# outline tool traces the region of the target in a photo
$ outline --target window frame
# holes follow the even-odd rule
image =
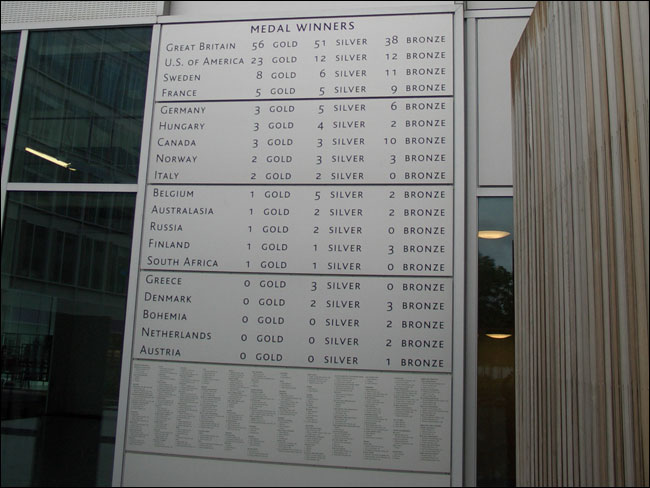
[[[126,286],[125,332],[135,312],[135,298],[127,291],[136,289],[144,212],[144,206],[146,175],[152,121],[155,78],[160,32],[160,25],[157,17],[130,19],[108,19],[93,21],[42,23],[17,26],[8,29],[3,25],[2,32],[18,32],[20,36],[16,61],[4,152],[1,156],[3,161],[0,179],[0,237],[4,238],[7,197],[11,192],[91,193],[97,194],[116,193],[134,194],[135,199],[131,245],[129,257],[130,261]],[[17,127],[17,121],[26,65],[27,48],[31,32],[46,30],[50,31],[101,28],[127,28],[130,27],[151,27],[150,53],[146,76],[142,130],[140,141],[140,154],[138,160],[137,178],[135,183],[60,183],[10,182],[9,178]],[[125,333],[122,348],[122,359],[119,366],[123,369],[125,358],[130,361],[131,351],[130,335]],[[126,397],[125,385],[120,381],[118,397]],[[115,434],[115,446],[122,441],[123,434],[118,429]],[[115,459],[110,469],[111,479],[116,464]],[[109,280],[110,276],[104,276],[105,280]],[[105,252],[109,252],[108,245]]]

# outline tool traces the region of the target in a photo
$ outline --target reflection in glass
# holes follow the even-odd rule
[[[20,37],[20,33],[15,32],[13,33],[1,33],[1,77],[2,81],[1,90],[1,145],[2,151],[0,154],[0,168],[2,167],[1,162],[4,157],[4,152],[8,123],[11,100],[12,96],[18,48]]]
[[[24,182],[136,183],[137,178],[151,35],[151,27],[31,32],[29,38],[13,154],[10,182]],[[66,163],[69,167],[52,163],[52,159]]]
[[[30,485],[89,486],[110,484],[126,301],[135,195],[121,193],[8,192],[2,252],[1,301],[2,373],[2,486]]]
[[[515,427],[514,374],[515,355],[514,336],[514,294],[512,238],[513,229],[512,198],[479,198],[478,279],[478,347],[477,438],[477,486],[514,486],[516,482],[515,473]],[[495,238],[481,238],[481,232],[486,230],[503,232]]]

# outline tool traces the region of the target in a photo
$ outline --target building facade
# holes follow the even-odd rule
[[[2,485],[215,484],[329,484],[336,482],[414,484],[514,485],[522,470],[515,439],[515,341],[520,321],[515,320],[513,185],[510,61],[536,2],[322,2],[317,9],[309,2],[2,2]],[[154,191],[174,191],[163,204],[168,208],[182,207],[183,191],[199,193],[212,182],[175,158],[214,158],[214,172],[229,168],[201,202],[223,195],[220,206],[233,213],[249,206],[236,191],[254,189],[227,166],[256,143],[254,125],[245,139],[232,128],[250,116],[232,107],[253,106],[257,86],[242,78],[225,78],[238,67],[220,65],[222,76],[209,80],[206,111],[218,106],[225,114],[206,119],[220,127],[207,135],[205,145],[222,133],[235,134],[204,153],[157,147],[169,123],[199,128],[206,121],[186,108],[198,106],[177,92],[193,90],[208,75],[190,70],[192,43],[233,51],[244,45],[240,34],[224,35],[245,25],[256,38],[246,37],[247,63],[267,58],[251,75],[266,76],[273,34],[295,25],[343,30],[327,33],[324,42],[348,39],[350,64],[328,65],[296,89],[321,88],[320,80],[343,68],[364,82],[337,85],[357,93],[327,93],[325,110],[349,99],[373,113],[344,119],[346,131],[328,133],[329,138],[371,139],[373,121],[393,122],[391,104],[417,100],[452,103],[446,119],[452,129],[426,128],[415,136],[449,137],[452,180],[400,181],[401,188],[453,191],[454,199],[435,207],[453,213],[454,240],[433,240],[453,248],[454,273],[400,272],[400,286],[425,284],[454,286],[453,297],[437,301],[453,308],[453,347],[448,339],[450,369],[431,378],[452,378],[435,384],[437,401],[451,401],[451,408],[435,407],[444,429],[433,420],[421,423],[435,432],[420,452],[420,464],[382,451],[387,441],[374,439],[367,431],[386,430],[382,412],[404,395],[403,378],[430,378],[394,364],[356,368],[353,360],[372,361],[375,349],[344,355],[348,364],[333,369],[320,365],[324,380],[355,391],[339,402],[364,402],[363,428],[349,424],[340,435],[363,432],[365,452],[340,455],[348,461],[305,460],[306,445],[298,446],[302,462],[284,437],[273,434],[289,460],[256,458],[270,435],[246,431],[247,452],[228,457],[220,445],[218,455],[188,454],[177,424],[171,435],[165,415],[178,416],[181,406],[165,407],[159,389],[172,388],[169,398],[188,398],[210,389],[189,388],[205,370],[160,371],[161,357],[146,363],[138,354],[172,347],[142,337],[145,331],[180,330],[167,324],[197,310],[184,304],[155,310],[166,327],[149,325],[146,298],[155,295],[147,280],[175,280],[181,271],[146,266],[146,256],[156,257],[156,225],[191,227],[193,220],[151,218]],[[375,34],[382,44],[381,54],[406,60],[411,52],[450,53],[449,65],[432,63],[435,68],[411,86],[430,85],[437,75],[448,85],[440,94],[406,92],[407,83],[382,65],[383,88],[376,88],[363,42]],[[251,207],[250,212],[299,212],[307,200],[295,196],[321,183],[301,178],[296,160],[311,152],[303,147],[295,152],[267,149],[263,157],[285,158],[296,184],[260,187],[292,192],[297,206]],[[394,153],[387,133],[371,146],[326,155],[347,157],[347,163],[330,159],[330,170],[369,175],[376,160]],[[239,296],[234,284],[211,281],[193,288],[211,290],[218,304],[214,328],[193,325],[193,333],[227,342],[224,328]],[[309,364],[253,368],[248,357],[239,370],[227,360],[229,374],[244,372],[246,396],[263,388],[251,386],[253,372],[285,376],[273,385],[321,380],[308,376]],[[364,291],[389,278],[373,271],[377,256],[366,263],[350,258],[363,272],[349,273],[339,282],[365,290],[356,297],[345,288],[337,300],[366,303],[384,294]],[[303,288],[334,283],[315,257],[314,272],[255,269],[251,277],[266,276],[279,287],[315,275]],[[144,411],[151,408],[152,444],[168,445],[155,434],[173,436],[176,447],[160,452],[139,448],[137,413]],[[275,139],[296,142],[315,114],[264,120],[286,124]],[[201,241],[229,240],[230,227],[199,225],[193,233],[206,239],[173,241],[196,250]],[[263,103],[301,110],[319,96],[263,94]],[[432,51],[404,48],[405,39],[442,37],[453,38],[453,49]],[[402,176],[425,169],[407,148],[397,153]],[[389,165],[383,177],[347,191],[371,194],[393,183]],[[275,343],[263,350],[285,355],[331,336],[312,335],[291,349]],[[167,186],[165,165],[185,170],[185,186]],[[292,398],[282,389],[287,410],[307,410],[306,393]],[[335,241],[351,253],[371,248],[373,240]],[[371,334],[344,336],[346,352],[371,340]],[[277,51],[290,67],[273,73],[302,73],[291,67],[291,43]],[[367,217],[375,205],[348,208],[346,218]],[[311,52],[322,38],[314,37],[309,60],[316,63],[338,51]],[[397,229],[414,225],[403,207],[398,208]],[[392,382],[391,403],[376,399],[389,393],[372,382]],[[404,237],[394,245],[431,246],[430,242]],[[181,275],[186,282],[209,275],[204,268]],[[262,430],[267,408],[257,406],[255,427]],[[388,339],[422,344],[422,337],[396,335]],[[296,246],[297,240],[273,239],[263,244]],[[150,374],[139,366],[156,366],[156,379],[136,381]],[[289,301],[297,292],[258,296]],[[208,363],[197,348],[188,363]],[[288,334],[269,333],[270,340],[289,342]],[[253,401],[232,408],[232,426],[237,409],[252,408]],[[274,415],[274,420],[290,416],[293,427],[301,414]],[[413,117],[395,120],[405,132]],[[155,402],[141,392],[158,387]],[[225,267],[224,277],[238,276],[239,269]],[[252,260],[264,256],[268,246],[250,254]],[[325,392],[312,382],[301,391]],[[282,214],[267,222],[282,229]],[[403,431],[412,436],[424,429],[408,426]],[[237,56],[213,55],[216,64]],[[204,39],[206,25],[219,35]],[[428,404],[418,396],[418,416]],[[496,240],[483,231],[504,231]],[[316,214],[301,218],[315,225]],[[404,64],[404,70],[430,66]],[[327,192],[341,188],[330,180]],[[343,451],[354,438],[337,444]],[[369,223],[348,227],[373,229]],[[371,107],[385,100],[383,111]],[[217,208],[208,202],[194,208]],[[293,86],[280,79],[277,87]]]

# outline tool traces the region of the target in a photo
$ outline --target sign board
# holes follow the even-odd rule
[[[356,478],[361,482],[451,484],[453,423],[463,421],[454,411],[454,345],[463,332],[454,315],[455,254],[464,248],[455,241],[455,197],[464,182],[456,176],[455,156],[454,12],[168,24],[161,27],[135,309],[128,369],[128,394],[117,484],[232,484],[223,473],[232,473],[236,483],[309,483],[294,474],[319,475],[323,483]],[[246,480],[246,472],[256,473],[257,480]]]

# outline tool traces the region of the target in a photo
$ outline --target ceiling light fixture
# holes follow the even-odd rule
[[[490,230],[483,230],[478,232],[478,236],[479,238],[488,239],[500,239],[510,235],[510,233],[506,231]]]
[[[53,163],[63,167],[71,171],[76,171],[76,169],[70,167],[71,163],[67,163],[44,153],[40,152],[26,146],[25,150],[30,153],[42,158]]]
[[[498,333],[490,333],[488,334],[485,335],[493,339],[504,339],[508,338],[512,336],[512,334]]]

